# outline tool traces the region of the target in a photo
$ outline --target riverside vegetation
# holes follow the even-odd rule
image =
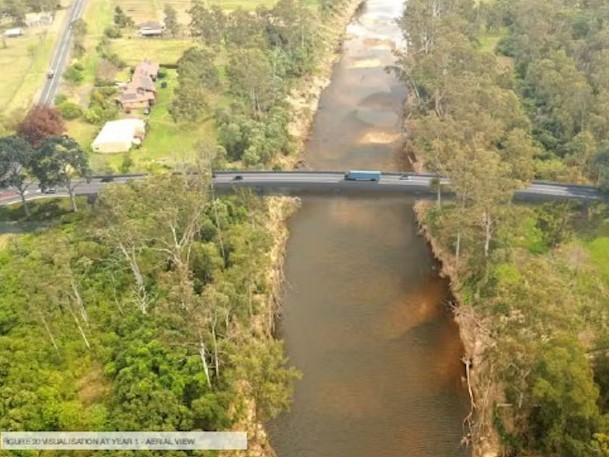
[[[43,231],[22,235],[0,252],[0,426],[4,430],[229,430],[237,423],[246,423],[251,408],[254,422],[269,420],[290,403],[291,382],[297,375],[294,369],[286,368],[281,343],[271,337],[274,309],[267,304],[272,287],[268,272],[275,260],[269,255],[274,241],[268,225],[270,207],[268,202],[247,194],[215,200],[208,179],[163,175],[140,182],[107,188],[93,207],[57,218]],[[33,215],[54,203],[49,202],[34,206]],[[256,444],[257,433],[249,438]]]
[[[609,387],[607,341],[609,275],[607,271],[608,207],[604,204],[587,205],[566,203],[529,207],[512,204],[510,194],[536,178],[597,184],[606,190],[609,183],[609,80],[606,62],[609,55],[609,5],[601,0],[577,2],[572,0],[475,2],[467,0],[410,0],[402,21],[409,52],[400,55],[394,69],[409,87],[406,128],[409,138],[404,152],[416,165],[449,177],[457,199],[443,203],[442,190],[436,183],[438,202],[418,205],[421,222],[452,281],[452,286],[459,303],[455,310],[466,349],[464,360],[472,402],[465,441],[473,441],[476,455],[537,455],[570,457],[609,456]]]
[[[247,193],[216,199],[207,178],[197,179],[159,174],[141,182],[118,186],[110,185],[93,206],[73,203],[74,212],[68,215],[57,202],[32,203],[26,206],[2,209],[1,219],[45,222],[46,228],[11,238],[0,252],[0,428],[7,430],[208,430],[248,429],[251,455],[272,453],[258,424],[270,419],[290,404],[292,382],[299,374],[287,367],[281,344],[272,338],[275,292],[281,277],[278,270],[286,231],[281,222],[295,205],[288,199],[260,199]],[[270,13],[242,17],[258,24],[243,31],[257,44],[233,55],[235,67],[242,56],[272,73],[263,72],[260,80],[249,82],[244,74],[232,74],[229,79],[257,86],[241,90],[231,83],[235,102],[219,116],[219,145],[213,140],[200,141],[193,150],[194,162],[201,177],[232,160],[263,163],[292,150],[282,145],[293,141],[286,133],[287,107],[281,98],[296,83],[296,74],[312,71],[315,63],[335,49],[326,32],[315,32],[316,28],[336,23],[353,4],[325,1],[311,23],[298,22],[304,13],[284,1],[277,5],[298,15],[268,25]],[[69,137],[62,136],[64,125],[56,121],[56,111],[35,109],[16,136],[3,138],[0,162],[11,187],[18,188],[25,180],[52,169],[37,170],[29,159],[47,150],[49,164],[61,163],[67,149],[74,152],[82,168],[64,167],[64,172],[49,174],[49,181],[61,185],[78,175],[86,177],[90,172],[86,155]],[[180,90],[209,96],[207,85],[217,70],[209,66],[209,50],[202,46],[187,50],[179,65],[180,81],[173,110],[176,117],[190,116],[192,107],[182,104]],[[153,455],[148,452],[129,452],[124,455]]]

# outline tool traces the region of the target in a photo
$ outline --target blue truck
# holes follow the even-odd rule
[[[345,180],[356,181],[371,181],[378,182],[381,177],[381,171],[367,171],[355,170],[351,170],[345,173]]]

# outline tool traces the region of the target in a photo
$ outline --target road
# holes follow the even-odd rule
[[[284,194],[296,194],[301,191],[316,191],[329,193],[354,191],[360,193],[376,193],[389,194],[393,193],[410,194],[418,198],[433,198],[435,192],[430,188],[433,175],[409,173],[383,173],[379,182],[367,182],[345,181],[343,172],[309,171],[278,172],[273,171],[236,171],[232,172],[216,172],[213,181],[215,189],[228,190],[235,188],[253,188],[264,192]],[[569,184],[552,183],[536,181],[528,188],[515,193],[515,199],[532,202],[541,201],[572,200],[597,201],[606,199],[595,187]],[[93,177],[90,182],[80,181],[75,191],[76,195],[93,195],[98,193],[109,183],[125,183],[131,180],[143,179],[146,175],[139,175],[115,175],[111,181],[100,176]],[[67,190],[59,189],[53,194],[43,194],[35,183],[30,186],[26,199],[30,200],[53,197],[68,197]],[[0,206],[20,202],[19,195],[0,194]],[[450,183],[443,177],[440,182],[445,186]],[[236,175],[243,178],[236,180]],[[449,196],[448,190],[444,195]]]
[[[52,105],[54,101],[62,74],[67,64],[67,59],[71,51],[73,34],[71,26],[72,22],[78,19],[83,11],[86,0],[73,0],[71,7],[57,43],[55,47],[49,68],[55,72],[54,77],[50,79],[46,78],[39,101],[40,104],[48,105]]]

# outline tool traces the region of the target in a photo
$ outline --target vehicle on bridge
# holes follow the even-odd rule
[[[345,180],[356,181],[370,181],[379,182],[381,175],[381,171],[370,171],[352,170],[345,173]]]

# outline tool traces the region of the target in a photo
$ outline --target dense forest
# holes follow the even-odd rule
[[[606,238],[608,211],[605,204],[581,205],[566,203],[530,207],[511,204],[511,194],[535,178],[595,183],[606,189],[609,140],[607,57],[609,53],[609,9],[606,2],[569,0],[473,2],[466,0],[409,0],[402,23],[409,49],[399,56],[395,71],[409,87],[406,154],[420,166],[449,177],[456,199],[442,202],[442,188],[437,184],[437,204],[421,205],[424,223],[429,230],[461,304],[456,311],[468,352],[466,360],[467,376],[472,385],[472,414],[467,418],[468,436],[481,451],[497,437],[503,455],[608,456],[609,386],[606,332],[609,279],[602,244]]]
[[[111,186],[100,196],[94,206],[83,205],[80,210],[49,221],[46,229],[15,238],[0,254],[0,424],[2,430],[228,430],[236,424],[268,420],[289,404],[295,371],[286,367],[281,343],[272,338],[273,317],[271,270],[274,234],[268,224],[271,207],[280,203],[274,200],[265,201],[248,194],[214,199],[208,179],[162,175],[140,182]],[[48,201],[33,208],[41,215],[58,204]]]

